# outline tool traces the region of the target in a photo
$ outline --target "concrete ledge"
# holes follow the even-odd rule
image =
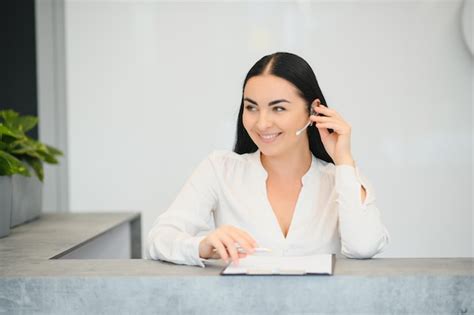
[[[203,277],[176,276],[132,277],[64,277],[4,278],[0,279],[0,312],[15,313],[13,312],[60,314],[126,314],[180,314],[184,313],[215,314],[241,313],[264,314],[312,313],[405,314],[472,314],[473,308],[472,296],[473,290],[472,277],[441,276],[365,277],[356,276],[272,277],[257,276],[249,277],[221,277],[217,276]]]
[[[101,214],[66,214],[47,216],[30,226],[24,226],[21,232],[15,228],[9,237],[0,240],[0,313],[55,314],[135,314],[181,314],[185,313],[222,314],[234,313],[259,314],[329,313],[342,314],[474,314],[474,258],[371,259],[365,260],[337,259],[334,276],[219,276],[224,265],[219,261],[211,262],[204,268],[140,259],[64,259],[50,259],[91,238],[127,221],[137,222],[137,214]],[[54,228],[55,224],[71,231],[66,235]],[[84,222],[90,222],[86,229]]]

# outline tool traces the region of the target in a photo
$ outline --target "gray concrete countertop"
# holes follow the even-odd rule
[[[0,239],[0,277],[11,276],[160,276],[180,275],[185,276],[207,276],[218,275],[225,265],[219,261],[208,263],[206,268],[191,266],[177,265],[164,262],[141,259],[126,259],[122,260],[110,259],[51,259],[74,249],[119,225],[137,218],[141,214],[126,212],[115,212],[113,213],[81,213],[43,214],[41,218],[13,229],[8,237]],[[337,259],[334,272],[334,276],[412,276],[416,275],[451,276],[474,276],[474,258],[375,258],[366,260],[348,259]]]
[[[219,276],[224,264],[219,261],[209,263],[206,268],[171,264],[166,262],[138,259],[53,259],[86,243],[116,226],[137,219],[139,213],[69,213],[65,214],[44,214],[40,219],[13,229],[8,237],[0,239],[0,312],[57,313],[132,313],[139,304],[142,313],[156,313],[157,309],[182,313],[300,313],[304,312],[359,313],[406,313],[431,314],[442,313],[465,314],[474,312],[474,258],[377,258],[364,260],[348,259],[337,259],[333,276]]]

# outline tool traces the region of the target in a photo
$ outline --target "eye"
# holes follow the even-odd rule
[[[275,106],[271,109],[273,109],[273,111],[278,112],[282,112],[286,110],[284,107],[279,106]],[[245,108],[247,110],[253,112],[257,110],[257,108],[255,106],[251,105],[246,105]]]

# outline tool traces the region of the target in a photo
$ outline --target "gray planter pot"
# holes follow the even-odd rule
[[[12,176],[0,176],[0,238],[9,235],[10,231],[11,220],[12,204]]]
[[[27,177],[20,175],[12,175],[12,204],[11,223],[10,228],[32,220],[40,216],[42,208],[42,184],[34,174],[32,169],[29,169],[33,176]]]

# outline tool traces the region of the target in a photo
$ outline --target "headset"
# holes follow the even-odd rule
[[[302,128],[296,131],[296,135],[299,136],[308,126],[312,125],[313,121],[312,120],[308,120],[310,121]],[[317,116],[319,115],[311,106],[311,114],[309,115],[313,115]]]

